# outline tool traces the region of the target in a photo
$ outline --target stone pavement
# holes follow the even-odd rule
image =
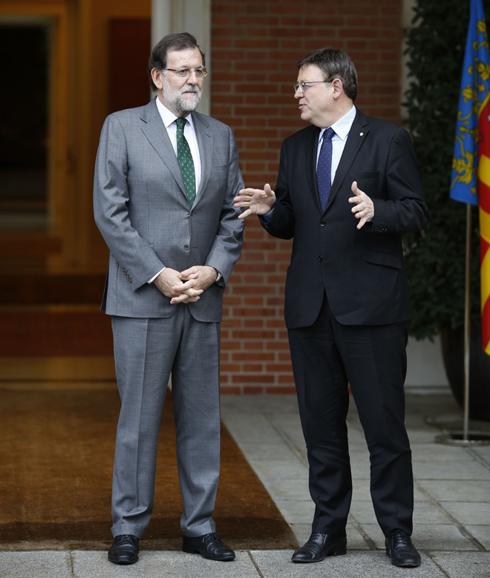
[[[145,578],[168,577],[190,578],[245,577],[309,577],[355,578],[438,577],[463,578],[490,577],[490,446],[464,447],[442,445],[435,442],[435,436],[445,428],[461,429],[462,422],[459,411],[449,393],[439,388],[431,392],[422,389],[407,391],[407,423],[412,444],[415,480],[415,520],[414,541],[422,554],[422,566],[416,570],[398,569],[390,564],[383,550],[383,536],[377,525],[369,495],[369,462],[366,447],[354,407],[349,412],[350,449],[354,483],[354,495],[348,527],[348,554],[312,565],[295,565],[290,562],[291,550],[240,551],[234,563],[217,563],[204,560],[198,556],[172,551],[142,551],[139,564],[128,567],[118,567],[108,563],[105,551],[62,551],[0,552],[0,578]],[[303,542],[309,534],[313,508],[308,494],[306,456],[294,396],[273,396],[224,396],[222,402],[223,420],[297,536],[299,542]],[[472,428],[490,432],[490,423],[472,424]]]

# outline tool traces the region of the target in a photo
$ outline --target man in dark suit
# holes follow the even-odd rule
[[[231,129],[215,119],[196,112],[206,75],[204,56],[192,34],[180,33],[165,36],[153,49],[148,70],[157,96],[144,106],[111,114],[105,121],[101,135],[94,176],[94,215],[98,226],[110,250],[109,269],[103,309],[112,319],[117,382],[122,403],[117,432],[112,494],[113,542],[108,555],[114,564],[132,564],[138,560],[139,539],[150,521],[153,504],[157,446],[161,416],[170,375],[172,380],[178,464],[183,510],[180,522],[184,551],[219,561],[232,561],[236,554],[217,537],[213,515],[220,469],[219,336],[224,287],[241,252],[243,226],[232,201],[243,185],[239,168],[238,156]]]
[[[401,233],[421,230],[428,218],[411,141],[406,131],[389,123],[363,115],[354,105],[357,94],[357,72],[347,53],[333,49],[321,49],[300,60],[294,93],[302,119],[311,124],[283,141],[276,192],[268,184],[262,189],[244,188],[235,199],[235,205],[243,209],[241,219],[257,213],[270,235],[293,240],[292,254],[286,282],[285,313],[302,426],[307,448],[310,492],[316,507],[309,540],[293,554],[293,562],[316,562],[346,552],[346,524],[351,501],[352,483],[345,421],[349,402],[348,383],[355,399],[371,458],[371,493],[376,515],[386,538],[386,551],[395,566],[417,567],[421,558],[412,543],[413,483],[410,446],[404,423],[404,393],[408,308],[407,284],[403,267]]]

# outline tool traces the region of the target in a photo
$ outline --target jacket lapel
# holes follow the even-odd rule
[[[305,148],[305,165],[307,178],[311,181],[307,183],[308,187],[308,190],[313,191],[315,202],[320,212],[321,208],[317,183],[316,158],[317,160],[318,141],[320,130],[317,126],[312,126],[312,130],[308,132],[307,142]],[[314,154],[310,154],[312,150]]]
[[[142,131],[161,159],[171,173],[185,198],[187,199],[183,182],[180,170],[174,150],[157,108],[154,99],[144,107],[141,115],[142,125]]]
[[[196,112],[192,112],[192,118],[198,143],[201,165],[201,178],[199,188],[197,192],[196,199],[194,204],[198,204],[202,197],[211,173],[213,146],[213,140],[206,117]]]
[[[369,131],[367,118],[357,110],[354,121],[348,135],[344,150],[341,157],[332,185],[328,203],[326,209],[327,210],[333,201],[349,171],[349,170],[357,155]]]

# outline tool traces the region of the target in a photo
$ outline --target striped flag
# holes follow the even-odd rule
[[[481,249],[480,254],[482,337],[483,348],[490,356],[490,54],[488,44],[485,19],[482,0],[471,0],[471,9],[462,75],[451,180],[450,197],[455,200],[479,206],[480,232]]]

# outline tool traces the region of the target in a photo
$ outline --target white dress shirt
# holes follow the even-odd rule
[[[333,124],[331,126],[335,133],[335,134],[332,138],[332,153],[331,176],[331,183],[333,183],[335,176],[346,142],[350,130],[356,115],[356,110],[355,106],[353,106],[346,114]],[[318,141],[316,165],[317,165],[321,147],[323,135],[327,128],[322,128],[319,137]]]
[[[199,193],[199,188],[201,180],[201,163],[197,138],[194,125],[193,123],[192,114],[189,114],[185,117],[188,122],[184,125],[184,135],[189,145],[193,160],[195,172],[196,186],[196,199]],[[156,100],[157,108],[166,129],[176,155],[177,153],[176,128],[176,123],[175,122],[178,117],[165,106],[161,102],[157,95]]]

